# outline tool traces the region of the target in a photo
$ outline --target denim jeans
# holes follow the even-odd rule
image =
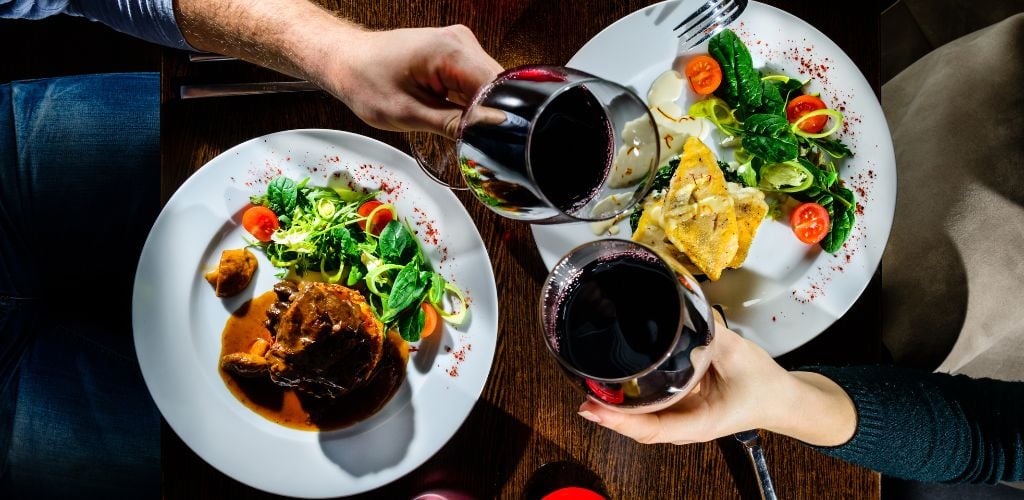
[[[132,283],[142,244],[159,210],[159,77],[155,74],[110,74],[17,82],[0,86],[0,498],[132,498],[160,496],[159,446],[160,418],[143,382],[132,343],[131,314]]]

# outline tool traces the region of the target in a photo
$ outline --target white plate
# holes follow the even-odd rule
[[[497,335],[497,295],[489,257],[473,223],[456,197],[427,178],[411,158],[383,143],[351,133],[323,130],[295,130],[268,135],[240,144],[213,159],[183,184],[163,209],[147,239],[137,271],[133,302],[134,341],[145,382],[165,419],[186,444],[211,465],[243,483],[273,493],[304,497],[327,497],[355,494],[379,487],[406,474],[427,460],[450,439],[474,406],[491,367]],[[350,428],[328,432],[310,432],[291,429],[270,422],[242,405],[228,390],[217,372],[222,330],[229,315],[245,300],[271,289],[276,271],[259,251],[256,279],[240,297],[219,300],[201,275],[216,264],[222,250],[245,246],[239,220],[250,195],[265,191],[267,181],[280,173],[295,178],[310,177],[313,185],[325,185],[335,172],[349,173],[360,188],[391,190],[381,196],[394,202],[399,214],[417,229],[436,270],[462,288],[472,300],[469,320],[458,330],[447,324],[442,334],[431,337],[409,359],[407,380],[390,402],[376,415]]]
[[[834,256],[798,242],[786,222],[766,220],[759,230],[743,268],[725,271],[720,281],[702,286],[709,300],[724,305],[731,326],[775,356],[789,352],[815,337],[844,314],[867,286],[880,261],[891,228],[896,196],[896,175],[894,154],[889,131],[880,105],[869,83],[846,54],[822,33],[789,13],[754,1],[730,27],[748,44],[756,65],[813,80],[807,91],[818,92],[831,107],[843,106],[847,127],[839,136],[857,155],[841,164],[840,175],[854,191],[863,207],[846,248]],[[666,1],[632,13],[602,31],[577,52],[567,65],[628,86],[644,98],[654,78],[670,68],[681,70],[689,55],[707,52],[706,43],[680,58],[672,27],[700,5],[704,0]],[[533,226],[533,234],[545,264],[551,269],[560,257],[578,245],[596,238],[585,223],[559,226]],[[685,110],[698,98],[688,87],[679,102]],[[720,158],[731,160],[733,155],[709,142]],[[627,220],[620,223],[620,235],[630,234]]]

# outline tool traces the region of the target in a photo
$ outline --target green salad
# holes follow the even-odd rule
[[[309,186],[308,178],[297,182],[281,175],[270,182],[265,193],[251,198],[252,207],[243,214],[243,226],[257,240],[249,243],[262,249],[273,265],[281,270],[277,275],[281,279],[291,276],[301,278],[317,272],[323,281],[359,289],[387,330],[396,329],[406,341],[416,341],[432,331],[431,324],[439,316],[449,323],[460,324],[468,313],[468,302],[460,289],[433,270],[408,223],[398,221],[394,206],[376,200],[378,192],[364,193],[345,189]],[[445,310],[446,298],[452,298],[454,311]]]
[[[824,208],[829,218],[828,231],[820,241],[821,248],[830,253],[838,252],[850,235],[855,222],[856,200],[852,191],[844,186],[839,177],[835,161],[854,155],[840,140],[831,137],[842,127],[843,114],[834,109],[829,109],[817,95],[803,93],[802,89],[809,81],[803,81],[780,74],[762,75],[753,65],[751,55],[742,40],[730,30],[724,30],[709,40],[709,54],[720,66],[721,82],[711,95],[693,104],[688,111],[689,116],[708,118],[726,138],[722,145],[734,148],[734,162],[720,164],[727,180],[767,192],[784,193],[799,201],[815,203]],[[671,164],[661,168],[672,171]]]

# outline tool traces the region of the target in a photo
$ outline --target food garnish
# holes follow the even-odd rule
[[[217,267],[203,276],[214,287],[215,293],[218,297],[228,297],[236,295],[247,287],[258,267],[258,261],[252,253],[243,248],[223,251]]]
[[[820,242],[828,234],[830,225],[827,211],[821,205],[811,202],[800,204],[792,213],[791,216],[791,225],[795,234],[800,241],[809,244],[814,244]]]
[[[852,191],[845,187],[839,177],[835,162],[854,155],[842,141],[831,137],[842,127],[844,117],[840,111],[829,108],[820,95],[803,93],[808,82],[780,74],[761,74],[754,66],[747,47],[732,30],[724,30],[709,39],[709,56],[720,65],[723,80],[714,93],[690,106],[687,115],[706,119],[725,137],[721,145],[733,149],[733,160],[719,165],[728,180],[768,193],[783,193],[802,202],[815,202],[823,208],[831,222],[825,235],[817,241],[826,252],[837,253],[848,238],[854,225],[857,203]]]
[[[252,206],[243,213],[242,224],[245,229],[258,240],[262,242],[266,242],[270,241],[272,233],[280,227],[279,221],[276,215],[271,209],[261,206]]]
[[[310,186],[307,179],[297,182],[281,175],[271,181],[265,194],[252,197],[250,201],[258,207],[271,210],[281,224],[270,236],[269,241],[253,243],[264,251],[273,265],[281,269],[278,277],[294,276],[299,279],[313,279],[365,290],[366,301],[376,316],[385,326],[385,332],[395,328],[405,340],[412,342],[420,339],[427,313],[421,305],[428,304],[446,322],[456,324],[463,322],[468,312],[468,303],[461,290],[432,269],[409,225],[397,220],[394,206],[376,200],[376,193],[360,193],[352,190]],[[446,302],[451,302],[452,310],[446,309]]]
[[[713,93],[720,85],[722,81],[722,69],[718,62],[712,57],[705,55],[699,55],[689,60],[685,67],[685,74],[690,83],[691,87],[697,94],[706,95]]]

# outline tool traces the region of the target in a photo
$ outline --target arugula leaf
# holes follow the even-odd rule
[[[397,322],[398,331],[401,337],[408,342],[415,342],[420,340],[420,336],[424,326],[425,320],[425,313],[422,308],[416,308],[415,310],[400,317]]]
[[[413,256],[418,246],[414,237],[400,222],[393,220],[388,223],[380,234],[378,244],[378,248],[381,258],[388,263],[403,263]]]
[[[844,143],[837,139],[814,138],[808,140],[820,149],[820,150],[837,159],[854,156],[851,150]]]
[[[366,269],[364,265],[360,263],[357,263],[350,266],[349,271],[348,277],[346,281],[346,286],[353,286],[362,280],[366,273]]]
[[[290,178],[283,176],[278,176],[271,181],[268,186],[266,198],[268,207],[278,215],[287,215],[292,213],[297,206],[298,194],[298,185]]]

